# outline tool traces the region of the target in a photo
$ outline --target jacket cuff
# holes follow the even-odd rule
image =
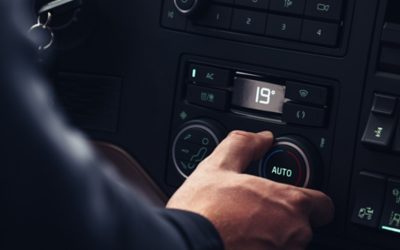
[[[209,220],[198,214],[186,211],[181,210],[169,209],[160,210],[161,215],[174,225],[181,233],[185,239],[190,250],[223,250],[224,248],[223,242],[218,232],[214,226]]]

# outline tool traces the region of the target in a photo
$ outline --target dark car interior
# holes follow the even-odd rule
[[[54,104],[64,111],[71,122],[86,133],[97,148],[119,167],[118,171],[133,185],[141,187],[146,196],[156,204],[162,205],[230,131],[239,130],[255,132],[270,130],[275,134],[276,142],[262,160],[252,163],[246,173],[288,184],[323,191],[333,199],[335,206],[335,220],[329,225],[316,231],[309,249],[400,249],[400,125],[399,121],[400,79],[400,2],[396,0],[168,0],[139,1],[71,0],[65,1],[33,0],[32,13],[39,16],[38,27],[47,35],[38,44],[41,65],[45,71],[57,98]],[[33,19],[31,33],[38,31]]]

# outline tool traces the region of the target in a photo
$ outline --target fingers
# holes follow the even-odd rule
[[[333,220],[334,214],[334,206],[332,200],[327,196],[321,192],[307,189],[302,190],[306,193],[309,198],[310,205],[309,208],[309,217],[310,223],[312,227],[319,227],[325,225],[329,223]]]
[[[226,139],[222,141],[210,156],[207,160],[207,162],[216,167],[220,167],[226,170],[231,170],[237,172],[243,172],[247,167],[253,160],[257,160],[263,156],[271,146],[273,142],[273,137],[272,133],[267,131],[258,133],[253,133],[241,131],[233,131],[228,135]]]

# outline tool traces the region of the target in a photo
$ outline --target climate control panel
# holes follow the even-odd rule
[[[192,56],[184,56],[181,64],[179,76],[180,81],[177,89],[170,141],[169,166],[167,170],[166,182],[173,187],[178,187],[216,147],[231,130],[242,130],[254,132],[269,130],[275,134],[275,143],[268,153],[260,160],[252,163],[245,172],[279,182],[301,187],[316,188],[323,188],[325,176],[329,169],[330,148],[333,142],[333,127],[329,125],[329,121],[336,111],[334,105],[336,98],[336,83],[328,80],[301,75],[291,72],[281,72],[270,69],[264,69],[254,70],[256,67]]]

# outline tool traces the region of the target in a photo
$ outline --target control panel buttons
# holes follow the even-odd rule
[[[269,3],[270,0],[235,0],[235,4],[237,5],[254,8],[263,9],[268,9]]]
[[[233,9],[229,7],[214,5],[213,5],[208,8],[207,12],[202,15],[197,19],[195,21],[196,24],[207,26],[215,28],[225,29],[229,29],[230,27],[232,17],[232,13]]]
[[[172,0],[167,0],[164,2],[164,6],[162,14],[162,22],[163,26],[167,27],[167,28],[179,30],[185,30],[187,21],[186,17],[181,14],[176,8]]]
[[[276,11],[278,12],[294,14],[302,15],[304,11],[305,5],[306,0],[271,0],[270,6],[270,10]]]
[[[227,109],[229,101],[229,92],[223,90],[204,87],[197,86],[190,84],[187,89],[187,96],[186,98],[188,102],[199,105],[223,111]]]
[[[334,20],[336,21],[340,20],[342,9],[343,0],[307,0],[306,9],[305,14],[310,17],[320,18]]]
[[[263,13],[245,10],[234,10],[233,15],[232,26],[232,30],[240,31],[245,33],[264,34],[265,32],[265,27],[266,23],[267,15]]]
[[[339,25],[337,24],[304,20],[303,25],[303,29],[301,39],[303,41],[321,45],[332,46],[336,45],[338,39]]]
[[[165,6],[168,6],[167,11],[164,7],[162,17],[162,25],[168,28],[201,34],[220,37],[254,43],[267,45],[271,42],[267,37],[317,45],[325,47],[338,47],[338,42],[342,24],[344,24],[341,19],[343,6],[345,2],[341,0],[337,1],[329,0],[312,0],[308,1],[304,0],[164,0]],[[256,36],[257,38],[253,40],[248,38],[248,35]],[[239,36],[234,33],[243,34],[247,34],[247,36]],[[283,47],[292,46],[283,44]]]
[[[371,111],[378,114],[388,115],[389,116],[393,115],[395,110],[396,104],[396,99],[395,97],[381,94],[375,94],[374,97],[373,105]]]
[[[326,105],[328,96],[328,92],[326,88],[317,86],[300,83],[298,82],[288,81],[286,84],[286,93],[285,97],[294,101],[302,102],[307,103],[319,105],[323,105],[322,106]]]
[[[308,126],[321,127],[324,125],[325,121],[326,110],[324,108],[320,108],[288,102],[283,105],[283,109],[282,120],[289,123]]]
[[[177,134],[175,137],[172,148],[172,158],[176,169],[182,177],[186,178],[195,170],[199,163],[212,153],[212,152],[219,143],[222,131],[218,124],[211,121],[196,120],[187,123],[183,127]]]
[[[385,189],[385,178],[382,176],[369,173],[361,172],[358,178],[356,194],[351,221],[354,223],[373,228],[377,228],[379,224],[379,219],[382,211],[382,207]]]
[[[213,85],[218,86],[228,86],[230,85],[231,77],[231,72],[228,70],[223,69],[209,66],[198,65],[196,64],[191,64],[189,67],[189,79],[194,83],[200,83]]]
[[[298,18],[295,18],[277,15],[272,15],[272,14],[268,16],[267,29],[267,33],[266,31],[267,36],[296,40],[300,39],[302,20]]]
[[[395,127],[395,123],[396,121],[394,117],[371,113],[369,117],[368,122],[366,127],[362,138],[362,142],[368,145],[375,146],[383,147],[384,148],[389,147],[394,133]]]
[[[276,139],[276,143],[264,157],[260,164],[260,176],[278,182],[301,187],[308,187],[312,186],[312,182],[315,171],[315,161],[319,158],[316,152],[314,152],[313,147],[306,141],[298,137],[282,137]]]
[[[400,180],[389,179],[387,186],[383,212],[382,214],[380,226],[381,229],[384,230],[397,233],[400,233]]]

